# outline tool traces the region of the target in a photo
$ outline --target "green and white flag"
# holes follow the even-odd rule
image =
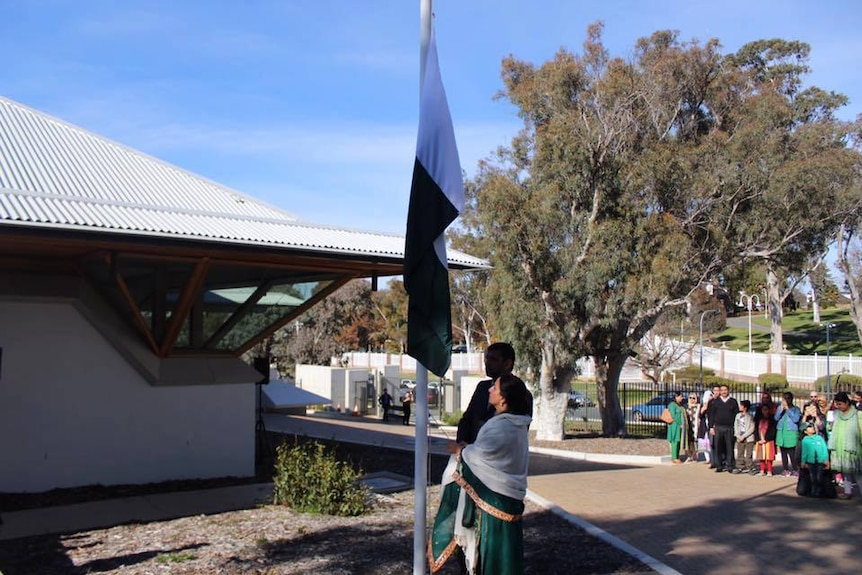
[[[452,122],[438,64],[435,35],[432,29],[428,48],[423,86],[420,98],[420,115],[418,136],[407,223],[404,271],[404,284],[409,296],[407,352],[431,372],[441,377],[447,372],[451,361],[452,335],[448,271],[444,232],[464,207],[463,181]]]

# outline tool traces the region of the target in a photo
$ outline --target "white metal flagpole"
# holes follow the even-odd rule
[[[427,467],[428,439],[428,369],[417,361],[417,373],[414,402],[415,411],[414,472],[414,575],[426,575],[426,547]],[[432,0],[420,0],[420,104],[425,75],[426,62],[431,33],[432,19]]]

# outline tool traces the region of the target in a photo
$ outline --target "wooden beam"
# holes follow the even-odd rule
[[[162,238],[129,238],[113,236],[103,237],[69,237],[69,233],[12,233],[0,228],[0,252],[14,249],[17,254],[56,255],[61,250],[64,255],[82,255],[94,251],[111,251],[134,257],[192,262],[198,261],[205,256],[220,265],[282,267],[286,269],[312,269],[369,276],[375,271],[381,276],[402,275],[404,262],[400,256],[380,254],[331,254],[306,251],[296,248],[260,245],[238,246],[216,242],[183,242]]]
[[[204,346],[206,348],[212,348],[244,317],[249,313],[258,300],[266,294],[269,289],[274,283],[268,280],[263,282],[251,295],[247,300],[240,305],[234,312],[207,341]]]
[[[194,302],[204,283],[210,262],[209,258],[205,257],[198,261],[173,311],[158,353],[162,357],[168,357],[179,335],[183,323],[187,317]]]
[[[335,280],[328,286],[316,294],[288,315],[281,319],[271,324],[257,335],[236,350],[237,355],[241,355],[285,325],[296,318],[326,297],[356,277],[346,277]]]
[[[135,301],[125,281],[117,271],[114,275],[114,279],[118,286],[120,292],[128,305],[134,322],[144,337],[147,343],[155,354],[159,355],[160,350],[147,323]]]

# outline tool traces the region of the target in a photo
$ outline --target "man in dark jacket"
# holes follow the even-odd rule
[[[495,410],[489,403],[489,392],[497,378],[512,371],[515,359],[514,347],[510,343],[498,342],[490,345],[485,352],[485,372],[490,379],[479,381],[467,408],[458,424],[456,439],[457,443],[464,445],[474,443],[481,427],[494,415]],[[456,546],[454,555],[462,575],[467,573],[466,561],[461,548]]]
[[[380,396],[378,401],[383,410],[382,422],[388,422],[388,418],[392,405],[392,397],[389,393],[387,389],[384,389],[382,395]]]
[[[721,385],[719,398],[711,400],[708,408],[711,439],[716,441],[716,472],[730,471],[735,468],[734,446],[735,440],[733,430],[735,417],[739,411],[737,400],[729,396],[729,389],[727,385]]]
[[[505,374],[511,373],[514,365],[515,357],[514,349],[510,343],[498,342],[490,345],[485,353],[485,372],[490,379],[479,381],[467,408],[458,424],[456,442],[470,444],[474,442],[482,425],[493,415],[494,411],[489,404],[489,391],[497,378]]]

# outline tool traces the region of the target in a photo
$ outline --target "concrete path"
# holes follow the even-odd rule
[[[616,536],[649,555],[686,574],[733,573],[853,573],[862,568],[858,542],[862,540],[862,508],[858,501],[816,500],[798,497],[795,492],[795,481],[788,478],[717,474],[704,464],[677,466],[668,465],[610,471],[591,471],[529,477],[529,488],[568,511]]]
[[[795,496],[795,483],[789,479],[713,473],[705,464],[634,466],[630,460],[592,460],[590,455],[546,451],[531,454],[529,488],[534,494],[619,539],[683,574],[783,574],[788,572],[856,573],[862,566],[859,544],[862,539],[862,506],[858,499],[851,501],[806,499]],[[201,513],[212,513],[251,506],[266,498],[271,486],[254,485],[193,492],[164,494],[59,507],[4,513],[0,540],[42,533],[67,533],[137,520],[148,521]],[[415,428],[364,418],[334,417],[299,417],[267,415],[268,430],[412,450]],[[445,454],[446,430],[432,429],[431,452]]]
[[[858,572],[862,566],[858,542],[862,540],[862,505],[860,501],[816,500],[796,496],[794,479],[716,473],[705,464],[634,466],[629,459],[556,451],[531,452],[529,490],[683,574],[783,574],[789,571],[847,573]],[[326,420],[294,417],[267,421],[268,430],[280,426],[284,432],[344,440],[380,430],[377,440],[395,447],[399,436],[412,435],[414,428],[388,425],[364,418]],[[441,440],[431,437],[431,450],[436,452]]]
[[[688,574],[733,573],[785,574],[788,570],[830,573],[856,573],[862,571],[862,556],[858,551],[862,535],[862,505],[860,501],[816,500],[796,496],[794,479],[716,473],[705,464],[677,465],[662,464],[647,466],[633,464],[631,459],[537,450],[530,454],[529,490],[679,572]],[[279,427],[286,432],[346,441],[370,432],[385,446],[412,443],[413,427],[393,426],[362,418],[349,419],[285,418],[267,419],[267,429]],[[445,439],[430,437],[430,451],[445,453]],[[431,434],[442,433],[432,428]]]
[[[745,314],[734,317],[727,317],[726,322],[727,326],[730,327],[748,330],[748,316],[746,311]],[[753,332],[769,332],[770,328],[759,324],[756,320],[759,313],[762,315],[758,316],[763,320],[762,312],[752,312],[752,319],[751,326]]]

